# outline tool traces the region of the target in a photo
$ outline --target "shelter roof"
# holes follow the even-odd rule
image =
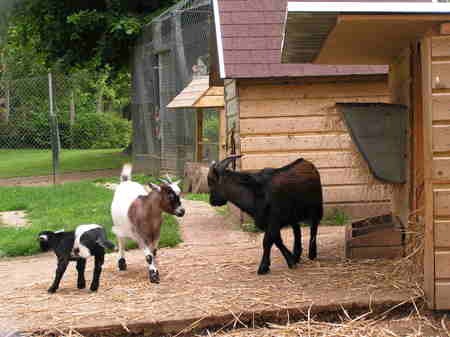
[[[391,64],[411,42],[417,41],[427,33],[438,28],[441,23],[450,22],[450,3],[390,2],[376,2],[372,3],[352,2],[297,2],[293,1],[288,3],[287,13],[284,28],[284,36],[282,48],[282,62],[293,63],[313,62],[317,64]]]
[[[224,107],[224,87],[209,87],[209,76],[201,76],[195,78],[175,97],[172,100],[167,106],[169,108],[203,108]]]
[[[283,25],[286,14],[287,0],[213,0],[214,18],[220,78],[257,78],[280,77],[299,77],[322,76],[381,74],[387,73],[388,67],[384,65],[317,65],[305,62],[298,64],[282,64],[281,59],[281,49],[283,33]],[[307,50],[309,45],[301,45],[302,50]],[[351,38],[351,32],[346,38]]]

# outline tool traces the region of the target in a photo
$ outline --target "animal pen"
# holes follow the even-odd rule
[[[182,177],[186,162],[201,161],[207,162],[218,159],[218,110],[214,107],[202,109],[202,114],[198,114],[195,108],[172,109],[166,106],[193,80],[208,76],[209,64],[209,44],[211,9],[209,0],[186,0],[179,3],[153,20],[145,29],[135,48],[133,61],[132,106],[134,135],[133,140],[133,159],[136,167],[156,175],[168,172]]]
[[[396,160],[404,162],[404,181],[396,183],[392,203],[392,211],[406,227],[408,242],[408,254],[416,257],[418,265],[422,267],[424,290],[429,307],[435,309],[450,309],[450,210],[450,166],[449,161],[450,145],[450,113],[450,4],[442,3],[344,3],[336,2],[331,5],[319,2],[300,3],[289,2],[285,24],[282,51],[283,62],[313,62],[317,64],[390,64],[389,85],[392,102],[407,108],[405,123],[407,140],[403,157],[398,151]],[[385,133],[369,133],[369,128],[365,135],[373,143],[383,143],[383,136],[392,132],[387,129],[390,124],[385,124]],[[379,152],[376,157],[379,162],[388,163],[390,148],[385,148],[383,152]],[[374,108],[366,105],[366,123],[374,118]],[[305,44],[311,45],[307,53],[298,47]],[[397,114],[401,114],[403,109],[397,109]],[[358,123],[353,123],[354,128],[359,128]],[[352,108],[344,105],[343,110]],[[396,131],[399,137],[401,128]],[[347,37],[351,31],[352,39]]]

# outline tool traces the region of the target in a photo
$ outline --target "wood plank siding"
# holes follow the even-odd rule
[[[331,82],[293,83],[266,83],[246,81],[237,82],[237,93],[234,99],[238,99],[239,115],[240,151],[244,156],[241,162],[242,170],[252,170],[267,167],[279,167],[302,157],[311,161],[319,168],[324,189],[324,199],[327,208],[341,208],[355,217],[362,217],[388,211],[391,194],[385,186],[368,185],[367,177],[362,175],[357,168],[350,151],[352,142],[345,126],[334,107],[336,102],[389,102],[388,87],[386,81],[378,79],[376,80]],[[234,122],[234,113],[227,113]],[[233,97],[230,92],[229,99]]]
[[[424,121],[425,187],[425,246],[424,269],[424,286],[429,306],[435,309],[450,309],[450,159],[450,46],[450,36],[434,36],[425,38],[422,42],[422,60],[424,72],[423,77]]]

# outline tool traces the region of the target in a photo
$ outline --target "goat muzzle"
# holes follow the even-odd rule
[[[177,208],[174,212],[175,215],[179,217],[183,217],[185,213],[185,209],[182,207],[178,207],[180,208]]]

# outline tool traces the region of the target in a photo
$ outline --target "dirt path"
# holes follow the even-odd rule
[[[348,262],[343,257],[344,232],[342,227],[320,227],[318,242],[319,257],[317,261],[306,260],[297,269],[289,270],[278,250],[273,248],[271,274],[259,277],[256,272],[261,256],[261,242],[262,236],[239,231],[224,223],[224,218],[206,203],[185,200],[187,214],[180,220],[184,242],[176,248],[159,250],[161,284],[149,284],[144,258],[141,251],[134,250],[127,253],[128,270],[120,273],[116,267],[116,254],[109,254],[106,258],[100,289],[97,293],[76,289],[76,275],[73,265],[69,268],[62,282],[60,290],[54,295],[49,295],[46,291],[53,277],[55,266],[55,257],[48,253],[33,257],[0,260],[0,297],[2,301],[0,312],[0,322],[7,322],[22,330],[32,330],[73,327],[85,333],[100,329],[148,329],[155,334],[165,335],[169,332],[177,332],[195,322],[195,326],[221,325],[231,320],[235,324],[255,317],[255,313],[270,313],[274,318],[287,317],[292,319],[303,312],[335,308],[342,305],[348,308],[366,308],[380,304],[392,305],[406,300],[417,295],[414,277],[409,275],[405,269],[407,264],[380,260]],[[282,233],[288,245],[292,245],[291,232],[287,231]],[[89,283],[92,271],[92,260],[87,267],[87,278]],[[308,235],[304,235],[304,246],[307,247]]]
[[[57,182],[60,183],[83,180],[84,179],[92,179],[104,177],[118,177],[122,168],[117,169],[106,169],[91,171],[68,173],[64,173],[57,176]],[[53,184],[53,178],[50,174],[45,176],[21,177],[16,178],[0,179],[0,186],[42,186],[46,185]]]

